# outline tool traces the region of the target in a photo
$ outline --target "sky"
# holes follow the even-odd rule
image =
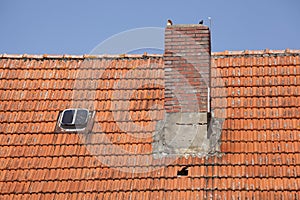
[[[203,18],[204,24],[209,25],[208,17],[212,18],[211,25],[212,51],[217,52],[227,50],[254,50],[271,49],[282,50],[287,48],[292,49],[300,49],[300,0],[253,0],[249,1],[233,0],[188,0],[182,1],[153,0],[149,1],[135,0],[118,1],[114,0],[105,1],[93,0],[78,1],[74,0],[25,0],[0,0],[0,17],[1,21],[0,36],[0,54],[72,54],[77,55],[88,54],[99,44],[114,35],[134,28],[153,27],[164,28],[169,17],[176,24],[190,24],[197,23]]]

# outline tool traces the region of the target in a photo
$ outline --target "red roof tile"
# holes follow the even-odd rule
[[[212,106],[216,115],[226,118],[222,132],[221,157],[200,158],[194,157],[172,159],[168,158],[154,159],[152,155],[152,136],[157,121],[164,118],[164,79],[163,60],[161,55],[78,56],[62,55],[0,55],[0,92],[1,98],[0,113],[0,195],[5,199],[21,198],[42,199],[85,199],[99,198],[126,199],[131,198],[142,199],[169,199],[216,198],[295,199],[299,198],[300,150],[300,109],[300,50],[288,50],[282,51],[267,50],[261,51],[227,52],[213,53],[212,76]],[[54,132],[59,112],[69,107],[85,107],[96,111],[95,122],[92,132],[89,136],[70,132]],[[188,177],[177,177],[177,171],[189,165]]]

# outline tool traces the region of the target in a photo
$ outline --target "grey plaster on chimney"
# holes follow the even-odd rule
[[[210,120],[208,113],[166,113],[164,120],[158,122],[156,126],[156,130],[154,134],[153,147],[153,153],[155,158],[159,158],[167,156],[169,157],[174,156],[191,156],[206,157],[214,155],[220,155],[220,140],[222,121],[215,119]]]

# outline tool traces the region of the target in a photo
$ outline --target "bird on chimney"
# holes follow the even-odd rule
[[[173,23],[170,19],[168,19],[167,24],[168,25],[170,26],[174,24]]]
[[[202,20],[200,20],[199,23],[200,24],[202,25],[204,21]]]

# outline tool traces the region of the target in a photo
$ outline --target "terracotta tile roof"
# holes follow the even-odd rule
[[[300,95],[300,50],[275,51],[271,50],[258,51],[230,52],[213,53],[212,76],[212,105],[216,116],[226,117],[222,133],[221,157],[200,158],[196,157],[153,159],[152,154],[152,136],[157,121],[163,119],[164,79],[163,60],[161,55],[76,56],[64,55],[0,55],[0,175],[0,196],[4,199],[84,199],[130,199],[201,199],[205,198],[264,199],[298,199],[300,186]],[[96,111],[95,122],[92,133],[88,135],[78,133],[54,132],[59,112],[69,107],[85,107]],[[177,171],[189,165],[188,176],[177,177]]]

